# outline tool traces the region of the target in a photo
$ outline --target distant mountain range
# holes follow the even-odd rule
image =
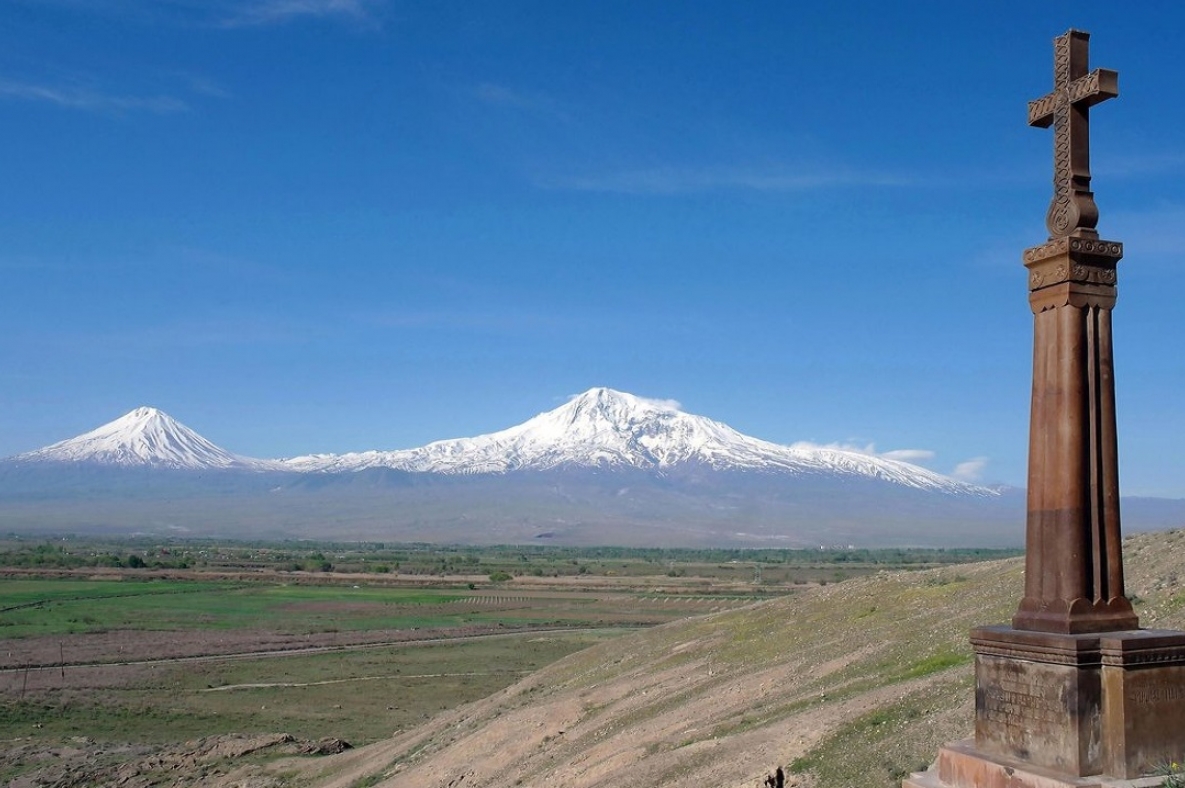
[[[1020,545],[1023,541],[1023,493],[976,486],[906,463],[844,450],[804,445],[785,446],[746,436],[721,423],[684,412],[671,405],[597,387],[518,426],[482,436],[435,442],[417,449],[312,455],[274,460],[247,458],[220,448],[159,410],[143,406],[91,432],[0,462],[0,530],[122,533],[474,543],[541,543],[681,546],[730,545],[801,547],[819,545]],[[1185,523],[1185,501],[1136,502],[1138,528],[1168,527]]]

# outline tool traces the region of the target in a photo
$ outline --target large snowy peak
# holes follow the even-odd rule
[[[140,407],[90,432],[11,458],[17,462],[38,463],[85,463],[121,467],[146,467],[185,470],[237,469],[262,469],[274,465],[268,462],[235,455],[219,447],[157,408]]]
[[[606,388],[594,388],[547,412],[509,429],[481,436],[435,442],[416,449],[298,457],[283,461],[289,469],[303,471],[342,472],[384,467],[416,472],[452,474],[481,474],[565,468],[634,468],[663,472],[695,465],[721,470],[765,471],[798,474],[826,474],[849,478],[879,479],[918,489],[977,495],[994,495],[992,491],[945,477],[914,465],[852,451],[803,445],[785,446],[746,436],[717,421],[683,412],[673,403],[651,400]]]

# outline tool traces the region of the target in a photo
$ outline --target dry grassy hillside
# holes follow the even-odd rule
[[[364,748],[311,762],[289,761],[271,767],[297,783],[328,788],[448,788],[700,786],[755,786],[778,764],[786,767],[792,783],[830,787],[889,786],[930,762],[941,742],[970,735],[972,707],[971,655],[966,634],[973,625],[1008,621],[1022,586],[1023,562],[1018,559],[915,573],[888,573],[819,588],[801,595],[669,625],[614,640],[562,660],[498,694]],[[1185,598],[1178,576],[1185,577],[1185,532],[1138,535],[1127,543],[1128,586],[1145,627],[1185,628]]]

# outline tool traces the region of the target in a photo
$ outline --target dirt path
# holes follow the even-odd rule
[[[615,628],[536,627],[512,628],[501,626],[424,630],[388,630],[354,633],[350,636],[340,636],[336,633],[318,633],[311,635],[295,635],[247,630],[232,633],[188,632],[170,632],[168,642],[161,643],[160,633],[140,632],[101,633],[33,638],[5,644],[6,651],[0,655],[0,675],[35,670],[86,667],[120,667],[305,655],[319,653],[412,646],[468,640],[586,631],[591,632],[609,631]],[[163,656],[121,657],[116,655],[154,653],[175,652]],[[63,659],[63,654],[80,652],[89,656],[78,659]],[[307,643],[330,640],[313,645]]]
[[[375,676],[354,677],[346,679],[336,679],[311,682],[283,682],[251,683],[219,686],[199,690],[199,692],[219,692],[267,688],[293,688],[330,685],[366,681],[374,681],[390,679],[398,679],[402,680],[489,676],[496,675],[527,675],[532,671],[491,671],[484,672],[441,673],[423,674],[394,674]]]

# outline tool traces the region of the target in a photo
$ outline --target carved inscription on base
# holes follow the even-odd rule
[[[1109,732],[1106,759],[1106,773],[1128,778],[1149,774],[1165,763],[1180,760],[1185,753],[1185,666],[1144,666],[1133,669],[1107,666],[1102,670],[1106,697],[1104,707],[1106,726]]]
[[[1097,773],[1101,758],[1100,743],[1100,679],[1098,670],[1087,670],[1067,665],[1037,663],[980,654],[976,659],[976,746],[983,751],[1078,775]]]

